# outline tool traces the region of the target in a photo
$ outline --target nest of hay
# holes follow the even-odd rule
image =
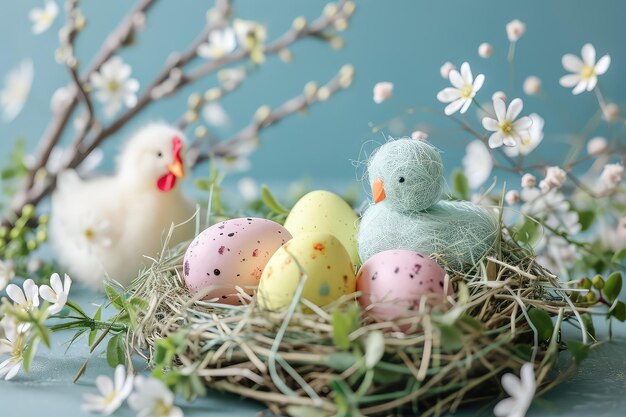
[[[295,300],[288,311],[280,313],[263,312],[244,291],[239,292],[245,305],[233,306],[199,300],[186,291],[180,272],[186,244],[175,248],[140,276],[130,291],[130,297],[144,299],[146,308],[138,313],[135,326],[129,331],[128,344],[155,365],[155,351],[159,340],[177,335],[180,345],[169,366],[193,373],[209,388],[233,393],[265,403],[276,414],[304,415],[308,408],[317,410],[318,415],[388,415],[419,411],[424,416],[445,414],[468,402],[495,398],[499,395],[501,375],[505,372],[517,373],[525,362],[533,362],[539,393],[553,386],[560,376],[555,367],[559,352],[567,347],[560,341],[560,324],[576,315],[586,341],[586,330],[580,315],[585,306],[573,304],[557,277],[536,263],[533,253],[513,242],[504,229],[492,253],[465,271],[447,271],[457,293],[446,311],[416,311],[413,316],[390,322],[372,322],[350,295],[323,309],[312,305],[305,300]],[[551,335],[538,326],[532,309],[557,317]]]

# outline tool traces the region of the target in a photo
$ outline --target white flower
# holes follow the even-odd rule
[[[213,30],[209,35],[207,43],[204,43],[199,46],[197,52],[200,57],[208,59],[220,59],[225,55],[235,50],[237,43],[235,31],[229,27],[223,29]]]
[[[257,182],[251,177],[244,177],[239,180],[237,184],[238,190],[241,195],[245,201],[249,202],[253,201],[257,199],[259,195],[259,188]]]
[[[64,169],[67,162],[67,157],[73,153],[67,149],[62,148],[56,145],[52,150],[46,165],[48,172],[55,174]],[[97,148],[89,154],[81,163],[76,170],[79,174],[84,175],[91,173],[100,165],[104,158],[104,153],[101,149]]]
[[[615,103],[607,103],[602,110],[602,118],[608,122],[614,122],[618,120],[620,115],[620,110],[619,106]]]
[[[2,291],[9,283],[15,276],[15,272],[13,264],[9,261],[4,261],[0,259],[0,291]]]
[[[217,75],[218,79],[224,88],[228,90],[234,89],[235,87],[243,81],[247,73],[246,67],[239,67],[235,68],[230,68],[219,71]]]
[[[497,148],[503,145],[510,146],[514,146],[521,141],[522,137],[531,126],[532,122],[531,118],[526,116],[516,120],[523,108],[523,103],[520,98],[513,99],[507,109],[504,100],[498,99],[493,100],[494,111],[496,115],[496,119],[486,117],[482,119],[483,126],[486,130],[494,132],[489,139],[489,146],[492,148]]]
[[[493,168],[493,162],[491,154],[489,150],[481,140],[475,140],[466,145],[466,152],[462,162],[464,169],[464,173],[468,180],[469,185],[472,189],[476,189],[479,187],[489,178]]]
[[[563,184],[567,178],[567,174],[564,170],[556,166],[547,168],[545,177],[541,182],[540,180],[539,186],[543,191],[547,191],[560,188]]]
[[[481,43],[478,49],[478,53],[481,58],[486,58],[484,59],[491,57],[491,56],[493,52],[493,48],[491,44],[487,43]]]
[[[533,151],[542,141],[544,137],[543,127],[544,129],[544,119],[536,113],[533,113],[528,116],[531,120],[532,123],[528,130],[520,132],[520,139],[517,146],[509,147],[504,148],[504,152],[511,157],[517,157],[519,154],[526,155]]]
[[[422,131],[416,130],[411,133],[411,138],[414,140],[427,140],[429,136],[428,135],[427,133]]]
[[[230,122],[229,116],[224,109],[219,103],[215,102],[210,102],[203,107],[202,113],[203,117],[207,123],[212,126],[218,127],[222,127],[227,126]]]
[[[50,286],[46,285],[42,285],[39,290],[41,298],[51,303],[51,305],[48,309],[48,314],[56,314],[61,311],[67,302],[72,280],[66,273],[62,284],[60,277],[56,272],[50,277]]]
[[[123,402],[131,393],[133,386],[133,374],[127,374],[124,365],[118,365],[115,370],[114,380],[106,376],[101,375],[96,378],[96,385],[102,396],[86,393],[83,397],[86,402],[81,406],[81,410],[89,412],[98,412],[106,415],[110,415],[120,407]]]
[[[5,77],[4,81],[5,85],[3,90],[0,93],[0,105],[2,113],[2,117],[5,122],[9,122],[16,118],[22,109],[30,92],[34,76],[34,67],[31,59],[27,58],[22,60],[17,67],[13,68]]]
[[[51,98],[50,105],[51,111],[56,114],[63,110],[71,103],[72,97],[70,89],[67,85],[66,87],[61,87],[56,90],[53,94]]]
[[[526,189],[527,188],[531,188],[535,187],[536,183],[536,177],[531,174],[527,173],[522,176],[521,181],[521,186]]]
[[[258,146],[258,142],[254,140],[244,140],[236,142],[232,148],[230,148],[228,156],[216,158],[214,160],[215,166],[218,171],[228,173],[243,172],[249,170],[251,167],[251,163],[248,157]]]
[[[19,371],[22,365],[24,357],[24,351],[27,345],[29,326],[21,325],[6,320],[6,318],[0,322],[3,328],[4,338],[0,338],[0,359],[5,355],[9,355],[8,359],[3,359],[0,363],[0,378],[4,378],[5,380],[9,380],[15,377]]]
[[[560,82],[561,86],[566,87],[574,87],[572,93],[576,95],[585,91],[590,91],[594,89],[597,83],[597,76],[603,74],[608,70],[611,60],[608,54],[604,55],[596,64],[596,51],[592,44],[588,43],[582,47],[581,52],[582,60],[578,57],[572,54],[567,54],[562,57],[562,64],[564,68],[573,73],[561,77]]]
[[[524,188],[521,193],[521,199],[525,202],[521,209],[522,213],[534,217],[541,217],[541,218],[553,216],[558,217],[569,210],[569,205],[563,194],[555,190],[544,192],[537,188]]]
[[[238,19],[235,19],[233,23],[233,27],[237,36],[238,42],[245,50],[249,51],[251,60],[256,63],[262,63],[265,59],[263,47],[267,37],[267,32],[265,27],[259,23],[254,21]]]
[[[608,144],[607,140],[603,137],[595,137],[590,139],[587,145],[587,150],[588,154],[593,156],[597,156],[605,152],[608,148]]]
[[[389,99],[393,96],[393,91],[394,85],[390,82],[378,82],[373,89],[373,101],[378,104]]]
[[[523,84],[523,89],[524,93],[530,96],[538,94],[541,90],[541,79],[536,76],[530,76],[525,79],[525,80]]]
[[[107,220],[95,218],[94,214],[85,218],[82,227],[84,242],[90,249],[97,247],[110,247],[112,243],[110,236],[110,225]]]
[[[492,102],[496,100],[497,99],[499,99],[506,102],[507,98],[506,94],[502,91],[497,91],[493,93],[491,99],[492,97]]]
[[[511,397],[502,400],[495,406],[494,411],[495,416],[500,417],[524,417],[533,400],[536,390],[536,384],[533,366],[531,363],[526,363],[521,367],[520,374],[520,379],[510,373],[504,374],[501,381],[502,387]]]
[[[23,284],[23,289],[15,284],[9,284],[6,288],[6,292],[10,299],[15,303],[26,310],[30,311],[36,309],[39,305],[39,289],[32,279],[27,279]]]
[[[509,205],[514,205],[520,202],[521,199],[519,191],[515,190],[509,190],[505,195],[505,202]]]
[[[136,391],[130,395],[128,402],[129,406],[134,410],[138,412],[136,417],[183,417],[183,411],[178,407],[174,405],[174,395],[161,380],[153,378],[144,378],[140,376],[135,381],[135,385]]]
[[[518,19],[514,19],[506,25],[506,29],[508,40],[511,42],[517,42],[525,32],[526,28],[525,24]]]
[[[90,82],[97,91],[95,96],[97,100],[105,105],[105,115],[110,118],[117,113],[124,105],[129,108],[134,107],[137,102],[137,98],[136,94],[139,89],[139,82],[131,77],[132,68],[119,57],[113,57],[103,64],[99,72],[93,73],[90,78]]]
[[[440,68],[440,73],[441,77],[447,80],[449,77],[450,71],[451,71],[457,68],[451,63],[452,62],[446,61]]]
[[[35,8],[29,11],[29,18],[33,23],[32,32],[35,34],[40,34],[48,30],[53,23],[56,18],[58,14],[59,9],[55,1],[49,0],[45,0],[45,8]]]
[[[479,74],[474,80],[469,64],[465,61],[461,66],[461,71],[451,70],[449,74],[449,79],[453,87],[449,87],[442,90],[437,94],[437,99],[442,102],[449,103],[446,107],[444,111],[446,115],[450,115],[460,110],[460,113],[465,113],[471,104],[474,97],[484,83],[484,74]]]
[[[600,177],[604,184],[610,188],[614,188],[618,186],[622,182],[624,178],[624,167],[620,164],[608,164],[604,166],[604,167],[600,175]]]

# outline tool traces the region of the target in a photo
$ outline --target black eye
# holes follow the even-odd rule
[[[404,177],[400,177],[399,180],[400,184],[401,183],[405,182],[405,178]]]
[[[158,151],[157,154],[157,155],[160,159],[163,155],[161,151]]]

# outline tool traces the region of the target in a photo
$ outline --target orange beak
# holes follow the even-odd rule
[[[176,160],[176,161],[172,163],[167,166],[169,172],[178,178],[184,178],[185,174],[185,171],[183,165],[181,161]]]
[[[372,186],[372,190],[374,201],[374,203],[378,203],[385,199],[386,195],[384,189],[384,184],[382,179],[378,178],[373,182]]]

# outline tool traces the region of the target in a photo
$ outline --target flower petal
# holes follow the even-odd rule
[[[581,79],[580,75],[576,73],[577,74],[569,74],[564,76],[560,78],[559,82],[561,86],[569,88],[573,87],[581,81]]]
[[[24,293],[21,288],[14,284],[9,284],[6,288],[5,290],[10,299],[12,300],[16,303],[21,305],[26,304],[26,299]]]
[[[497,98],[493,100],[494,111],[495,111],[498,122],[503,122],[501,121],[505,120],[506,114],[506,106],[503,100],[499,98]]]
[[[461,75],[465,83],[471,85],[473,82],[473,77],[469,63],[465,62],[461,65]]]
[[[450,87],[449,87],[440,91],[437,95],[437,99],[441,102],[448,103],[453,101],[459,98],[460,97],[460,93],[458,89]]]
[[[23,283],[24,292],[28,301],[35,307],[39,306],[39,289],[32,279],[28,279]]]
[[[508,107],[506,114],[506,119],[510,121],[514,121],[517,117],[521,112],[523,108],[523,101],[519,98],[514,98],[516,99],[512,100]]]
[[[488,143],[490,148],[494,149],[502,146],[503,140],[502,136],[500,132],[494,132],[490,137]]]
[[[57,293],[59,293],[63,292],[63,286],[60,277],[58,273],[55,273],[51,276],[50,281],[50,285],[53,290]]]
[[[469,99],[465,99],[462,108],[460,109],[460,113],[463,114],[465,113],[471,104],[472,102],[473,101]]]
[[[52,288],[47,285],[42,285],[39,289],[39,293],[42,299],[43,299],[52,303],[56,302],[57,294]]]
[[[485,129],[489,131],[497,131],[498,129],[498,122],[495,120],[489,117],[484,117],[482,120],[482,124]]]
[[[587,87],[588,82],[585,80],[581,80],[572,91],[572,94],[577,95],[585,91]]]
[[[525,116],[514,122],[513,125],[514,129],[519,132],[522,131],[529,129],[532,125],[533,121],[530,117],[526,116]]]
[[[101,393],[105,396],[106,396],[113,392],[114,388],[114,386],[113,381],[109,377],[102,375],[99,376],[95,378],[96,386]]]
[[[464,87],[465,83],[460,73],[456,70],[451,70],[449,74],[449,79],[452,85],[457,88],[460,89]]]
[[[478,92],[481,88],[483,85],[485,78],[484,74],[479,74],[474,81],[473,86],[474,93]]]
[[[592,91],[595,87],[597,83],[597,78],[598,77],[594,76],[590,78],[589,78],[587,82],[587,91]]]
[[[582,60],[577,56],[572,54],[567,54],[562,57],[562,64],[564,68],[568,71],[575,73],[579,73],[581,69],[583,65]]]
[[[595,49],[592,44],[588,43],[582,46],[581,53],[582,59],[585,64],[591,67],[595,66],[596,53]]]
[[[606,54],[600,58],[595,66],[595,72],[597,75],[601,75],[605,73],[608,69],[610,65],[611,61],[610,55]]]
[[[502,376],[501,384],[503,389],[511,396],[517,398],[522,393],[522,387],[520,379],[516,376],[510,373],[507,373]]]
[[[525,363],[522,367],[520,371],[520,375],[523,388],[528,393],[532,392],[534,394],[536,387],[536,383],[534,369],[532,363]]]
[[[454,101],[446,106],[444,110],[444,113],[449,116],[450,115],[458,111],[463,105],[465,101],[464,99],[459,99],[455,101]]]
[[[511,411],[516,407],[517,403],[514,398],[506,398],[497,403],[493,410],[494,415],[497,417],[505,417],[510,416]]]

